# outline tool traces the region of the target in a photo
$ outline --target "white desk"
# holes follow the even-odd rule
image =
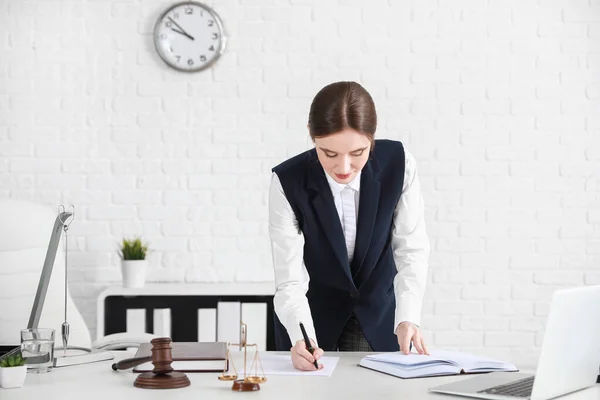
[[[241,393],[231,391],[231,382],[218,381],[218,373],[203,373],[187,374],[191,381],[191,386],[185,388],[163,390],[134,388],[133,383],[137,375],[130,370],[114,372],[111,368],[112,363],[116,360],[130,356],[130,353],[118,352],[115,360],[57,369],[47,374],[28,374],[25,385],[18,389],[0,389],[0,400],[47,400],[51,399],[64,400],[92,400],[141,399],[145,400],[160,399],[234,399],[303,400],[326,399],[408,399],[412,400],[449,398],[457,400],[462,397],[428,393],[427,388],[454,380],[464,379],[470,376],[456,376],[405,380],[362,368],[357,366],[358,360],[367,353],[328,353],[328,355],[340,355],[340,360],[331,377],[275,376],[268,376],[268,381],[261,385],[261,391]],[[600,384],[593,387],[561,398],[571,400],[600,399]]]

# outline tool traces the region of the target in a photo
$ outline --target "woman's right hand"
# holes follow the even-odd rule
[[[308,351],[304,340],[298,340],[295,345],[291,348],[292,360],[293,366],[297,369],[307,371],[312,371],[316,370],[314,363],[315,360],[319,360],[319,358],[323,355],[324,351],[320,348],[316,347],[315,343],[311,339],[311,343],[314,350],[313,355]],[[323,368],[323,364],[319,364],[319,369]]]

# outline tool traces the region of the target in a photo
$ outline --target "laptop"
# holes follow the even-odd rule
[[[431,392],[485,399],[513,399],[518,398],[534,400],[547,400],[589,387],[595,384],[598,376],[600,363],[600,285],[556,290],[553,294],[537,368],[534,375],[521,373],[499,372],[479,376],[430,388]]]

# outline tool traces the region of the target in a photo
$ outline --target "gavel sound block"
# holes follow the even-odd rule
[[[146,372],[139,375],[134,382],[134,386],[139,388],[154,389],[161,389],[180,388],[189,386],[190,382],[188,378],[184,373],[173,371],[172,365],[171,338],[156,338],[151,340],[152,348],[152,362],[154,369],[150,372]]]

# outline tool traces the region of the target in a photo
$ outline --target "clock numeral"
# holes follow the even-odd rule
[[[207,59],[205,55],[200,55],[200,61],[202,62],[206,62],[206,58]]]
[[[214,21],[213,20],[209,20],[208,22],[208,26],[211,27],[214,25]]]
[[[212,35],[212,39],[214,40],[218,39],[218,33],[213,33]]]
[[[185,10],[185,14],[189,15],[193,14],[193,8],[191,7],[186,7]]]
[[[168,20],[165,24],[165,25],[167,28],[171,28],[172,27],[172,23],[169,21]]]
[[[215,49],[213,45],[211,45],[209,49],[209,51],[215,51]]]
[[[188,59],[187,64],[191,66],[195,64],[194,63],[193,59],[189,58],[191,59]]]
[[[177,55],[175,57],[177,58],[177,62],[180,62],[181,56]]]
[[[174,12],[173,17],[175,19],[179,19],[179,14],[178,12]]]
[[[167,35],[165,33],[161,33],[159,37],[161,41],[162,40],[166,40],[167,39]]]

